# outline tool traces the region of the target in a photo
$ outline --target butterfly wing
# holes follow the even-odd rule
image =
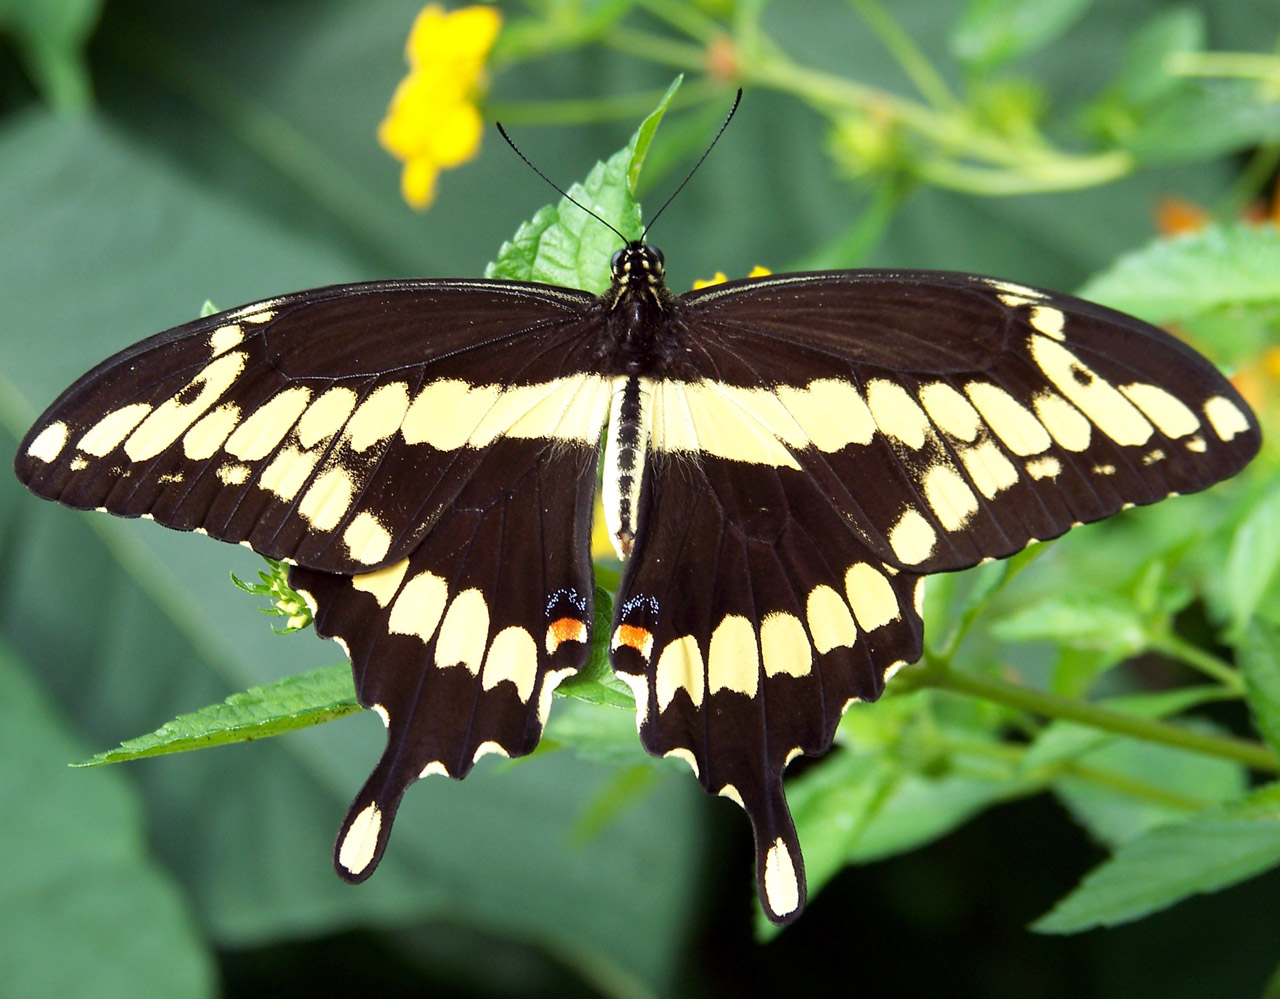
[[[852,699],[875,699],[889,671],[920,656],[922,576],[997,558],[1128,506],[1200,489],[1243,468],[1259,447],[1259,429],[1245,402],[1206,360],[1159,330],[1097,306],[1007,283],[950,274],[853,272],[786,276],[720,286],[682,297],[686,369],[653,387],[649,471],[632,561],[619,592],[612,646],[615,667],[636,689],[642,741],[651,752],[687,758],[707,790],[739,801],[754,822],[760,897],[771,920],[789,922],[804,906],[804,868],[782,790],[782,771],[793,756],[828,749],[840,716]]]
[[[486,752],[512,757],[530,753],[540,738],[555,686],[584,663],[592,618],[591,517],[596,475],[596,451],[592,447],[560,445],[540,455],[532,442],[507,440],[489,449],[449,511],[407,558],[375,572],[352,576],[293,567],[289,582],[316,606],[316,632],[339,640],[351,659],[359,702],[379,713],[388,729],[387,745],[379,763],[353,803],[338,835],[334,865],[345,880],[362,881],[372,873],[384,850],[398,803],[408,785],[423,775],[440,774],[461,779]]]
[[[610,387],[590,371],[582,318],[593,296],[548,286],[484,281],[401,281],[339,286],[273,299],[192,322],[128,348],[76,381],[39,419],[20,445],[15,464],[19,478],[38,494],[77,508],[97,508],[247,544],[259,553],[325,571],[355,573],[404,559],[471,480],[484,453],[499,438],[595,445]]]
[[[349,881],[364,880],[378,864],[403,790],[422,774],[441,773],[460,778],[487,752],[521,756],[537,744],[556,683],[583,664],[593,616],[589,537],[599,441],[613,386],[593,371],[591,295],[546,286],[480,281],[427,281],[341,286],[270,300],[188,324],[126,350],[83,377],[55,402],[21,443],[16,463],[19,477],[38,494],[80,508],[96,507],[246,544],[262,554],[292,560],[290,582],[311,601],[318,633],[339,640],[352,661],[358,700],[379,713],[389,728],[386,752],[346,816],[334,855],[338,872]]]

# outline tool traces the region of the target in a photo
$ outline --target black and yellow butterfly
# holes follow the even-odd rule
[[[626,565],[609,642],[614,670],[634,688],[642,743],[652,753],[687,760],[706,790],[738,801],[753,821],[761,902],[774,922],[793,920],[806,899],[802,856],[783,792],[782,771],[797,755],[823,753],[849,703],[878,698],[890,673],[921,656],[923,579],[1001,557],[1127,507],[1201,489],[1240,470],[1260,447],[1259,427],[1245,402],[1208,361],[1155,327],[1081,300],[970,274],[841,270],[740,280],[677,296],[665,289],[662,253],[636,240],[613,256],[612,285],[602,296],[550,285],[496,280],[393,281],[329,287],[271,299],[189,323],[125,350],[75,382],[37,421],[17,451],[17,475],[42,497],[207,534],[291,563],[289,582],[313,604],[317,632],[340,642],[351,658],[358,698],[388,725],[387,749],[343,821],[334,858],[343,878],[363,881],[380,861],[404,789],[427,773],[463,777],[483,754],[527,755],[539,741],[556,685],[584,665],[593,617],[591,519],[598,480],[611,539]]]

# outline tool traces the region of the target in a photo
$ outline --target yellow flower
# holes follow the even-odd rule
[[[475,99],[485,86],[484,63],[502,25],[501,14],[491,6],[472,6],[447,13],[439,4],[429,4],[417,16],[405,47],[410,74],[399,84],[377,133],[380,144],[404,164],[401,183],[403,197],[413,208],[425,209],[434,198],[436,178],[441,169],[455,167],[471,159],[478,152],[483,124]]]
[[[726,282],[729,278],[722,272],[717,271],[711,280],[695,279],[692,290],[697,290],[707,287]],[[772,273],[769,269],[756,265],[748,275],[748,278],[754,278],[768,275]]]

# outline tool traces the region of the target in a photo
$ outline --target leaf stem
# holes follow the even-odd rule
[[[932,688],[983,699],[1046,717],[1068,720],[1118,734],[1236,761],[1260,771],[1280,774],[1280,761],[1272,751],[1261,744],[1231,737],[1210,735],[1167,723],[1143,718],[971,672],[952,669],[938,662],[928,662],[905,672],[895,681],[895,687],[907,681],[907,689]]]
[[[1149,639],[1149,648],[1186,664],[1212,678],[1231,690],[1237,696],[1244,694],[1244,683],[1242,678],[1234,668],[1219,658],[1172,633],[1156,636]]]

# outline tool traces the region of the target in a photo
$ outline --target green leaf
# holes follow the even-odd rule
[[[1093,0],[971,0],[953,27],[950,36],[950,49],[958,59],[982,73],[1047,46],[1067,31],[1083,14]]]
[[[1206,33],[1204,11],[1189,7],[1182,7],[1161,11],[1153,16],[1133,37],[1128,46],[1121,69],[1113,80],[1110,88],[1121,101],[1130,106],[1146,105],[1164,96],[1182,84],[1181,78],[1171,75],[1166,68],[1167,58],[1175,53],[1200,51],[1203,47]]]
[[[486,267],[485,277],[539,281],[602,293],[610,284],[608,263],[617,245],[617,235],[566,198],[542,208],[501,247],[496,260]],[[568,195],[590,209],[630,240],[638,239],[643,230],[640,207],[634,196],[634,184],[656,130],[682,79],[677,77],[656,108],[638,128],[627,145],[605,161],[597,163],[582,183],[570,186]]]
[[[1246,698],[1258,729],[1273,749],[1280,751],[1280,626],[1257,618],[1246,629],[1238,648],[1239,665],[1245,680]]]
[[[1237,798],[1247,789],[1247,773],[1243,765],[1227,760],[1132,739],[1113,738],[1080,757],[1053,784],[1053,791],[1094,839],[1113,848],[1156,827],[1185,820],[1189,814],[1216,803]],[[1194,727],[1204,728],[1193,719]]]
[[[1274,487],[1263,493],[1236,528],[1217,589],[1228,614],[1228,638],[1233,641],[1241,637],[1258,609],[1266,593],[1275,582],[1280,568],[1280,487]]]
[[[98,20],[102,0],[7,0],[0,4],[0,30],[14,36],[28,69],[49,104],[58,110],[83,112],[92,104],[92,88],[83,50]]]
[[[96,999],[129,999],[141,995],[197,999],[215,994],[214,959],[175,883],[150,850],[135,791],[119,772],[74,773],[60,763],[79,750],[21,663],[0,644],[0,799],[8,804],[0,824],[0,851],[7,860],[0,884],[0,908],[9,915],[0,942],[4,995],[13,997],[80,996]]]
[[[75,766],[87,767],[265,738],[329,721],[363,710],[356,700],[350,667],[344,665],[321,668],[231,695],[225,701],[173,719],[150,734],[125,741],[116,749],[100,753]]]
[[[1274,783],[1257,790],[1238,801],[1208,809],[1179,824],[1161,826],[1122,845],[1111,858],[1089,873],[1080,885],[1031,926],[1043,933],[1069,933],[1131,921],[1165,908],[1193,894],[1216,891],[1260,873],[1280,863],[1280,784]]]
[[[1273,225],[1212,225],[1194,234],[1157,240],[1142,249],[1120,258],[1113,266],[1090,280],[1077,293],[1082,297],[1139,316],[1150,322],[1167,323],[1226,308],[1243,309],[1271,306],[1280,301],[1280,233]]]
[[[1000,641],[1017,642],[1044,640],[1075,648],[1104,651],[1118,655],[1131,655],[1146,647],[1147,641],[1142,618],[1135,609],[1099,597],[1071,595],[1044,599],[998,619],[989,626],[989,632]]]

